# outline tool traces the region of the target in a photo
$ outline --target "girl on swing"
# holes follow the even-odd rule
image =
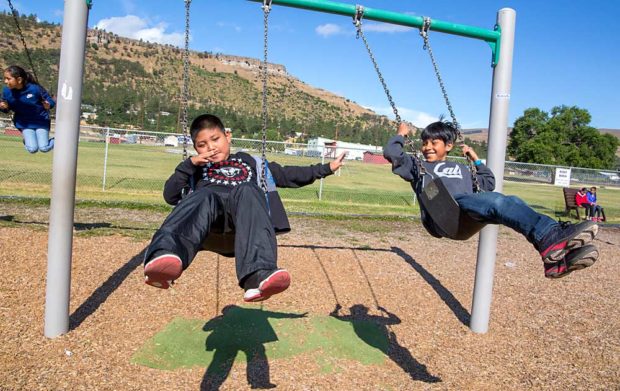
[[[176,206],[153,237],[146,253],[144,271],[146,284],[159,288],[167,289],[191,263],[211,232],[231,232],[234,236],[234,251],[238,284],[245,290],[244,301],[255,302],[264,300],[287,289],[290,283],[290,276],[287,270],[277,268],[277,249],[276,234],[291,231],[283,204],[274,189],[267,188],[268,203],[265,194],[257,182],[257,177],[262,174],[262,162],[243,152],[230,153],[232,133],[228,132],[219,118],[208,113],[195,118],[190,127],[190,135],[197,154],[181,162],[164,186],[164,198],[168,204]],[[311,184],[317,179],[331,175],[341,167],[345,152],[329,163],[306,166],[281,166],[273,161],[268,163],[265,177],[280,187],[296,188]],[[182,199],[183,190],[189,187],[195,182],[195,190]]]
[[[48,152],[54,148],[54,139],[49,139],[50,122],[49,110],[55,106],[55,102],[44,88],[38,84],[31,74],[19,66],[13,65],[4,70],[4,81],[6,85],[3,89],[0,105],[0,111],[5,112],[13,111],[13,118],[14,126],[21,132],[26,150],[31,153],[42,152]]]
[[[574,271],[590,266],[598,259],[598,248],[590,243],[598,232],[598,227],[592,220],[573,225],[567,222],[558,222],[545,215],[536,212],[518,197],[504,195],[493,191],[495,186],[495,178],[490,169],[485,166],[471,147],[463,144],[463,154],[468,156],[473,160],[476,167],[476,177],[482,191],[475,194],[471,172],[467,166],[459,163],[447,161],[447,156],[453,148],[458,135],[457,130],[452,123],[440,120],[427,126],[421,133],[423,161],[418,162],[416,157],[409,156],[404,152],[405,138],[411,133],[408,125],[404,123],[400,124],[396,135],[390,139],[384,149],[384,157],[391,162],[393,173],[408,181],[416,194],[421,192],[426,182],[439,177],[462,210],[480,222],[505,225],[522,234],[539,252],[543,262],[546,278],[558,278],[563,277]],[[425,210],[421,206],[421,219],[426,229],[436,236],[446,236],[441,234]]]

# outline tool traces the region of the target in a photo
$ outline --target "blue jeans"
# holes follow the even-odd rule
[[[21,129],[22,135],[24,140],[25,148],[28,152],[32,153],[36,153],[37,151],[46,152],[50,151],[54,146],[54,139],[49,140],[49,129],[39,128],[37,129]]]
[[[458,194],[454,196],[461,209],[476,219],[486,223],[505,225],[520,233],[526,237],[528,241],[536,246],[542,239],[558,222],[545,215],[536,212],[522,200],[515,196],[507,196],[503,194],[495,192],[483,192],[472,194]]]

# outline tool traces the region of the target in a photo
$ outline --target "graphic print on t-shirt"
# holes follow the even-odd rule
[[[461,170],[458,165],[442,168],[446,163],[438,163],[434,169],[434,173],[439,177],[452,178],[456,178],[461,179],[463,178]]]
[[[253,177],[252,171],[249,165],[239,158],[233,158],[222,162],[212,163],[208,163],[203,168],[202,179],[210,183],[220,185],[231,187],[234,187],[242,183],[251,181]]]

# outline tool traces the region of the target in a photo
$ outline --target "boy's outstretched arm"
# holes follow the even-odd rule
[[[323,178],[333,174],[338,169],[343,165],[343,160],[347,152],[343,152],[333,161],[327,164],[317,164],[309,166],[281,166],[277,163],[273,162],[269,162],[269,168],[272,174],[277,187],[297,188],[311,184],[317,179]]]
[[[392,165],[392,172],[405,180],[410,182],[417,179],[417,169],[411,156],[407,155],[404,150],[405,141],[405,137],[409,135],[410,129],[408,125],[402,122],[399,127],[396,135],[392,137],[384,147],[384,156]]]
[[[337,156],[335,160],[329,163],[331,171],[335,172],[339,169],[344,165],[344,160],[345,156],[349,153],[346,151],[341,153]]]

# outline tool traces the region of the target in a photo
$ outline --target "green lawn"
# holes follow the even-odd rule
[[[105,190],[103,185],[105,143],[81,142],[79,146],[76,196],[77,200],[88,200],[158,204],[164,204],[161,194],[164,183],[181,159],[181,148],[127,144],[109,144],[106,173]],[[321,193],[320,181],[300,189],[281,189],[280,193],[289,211],[293,212],[327,214],[346,214],[384,216],[414,216],[420,213],[412,194],[409,184],[392,174],[389,165],[368,164],[357,161],[347,161],[340,174],[324,179]],[[50,198],[51,188],[52,154],[28,154],[24,149],[20,138],[0,135],[0,195]],[[556,218],[562,216],[564,204],[561,188],[547,184],[537,184],[505,181],[503,193],[510,195],[517,195],[538,211]],[[605,207],[608,222],[620,223],[620,188],[599,187],[599,202]],[[267,158],[283,165],[304,165],[320,163],[320,159],[268,153]]]

